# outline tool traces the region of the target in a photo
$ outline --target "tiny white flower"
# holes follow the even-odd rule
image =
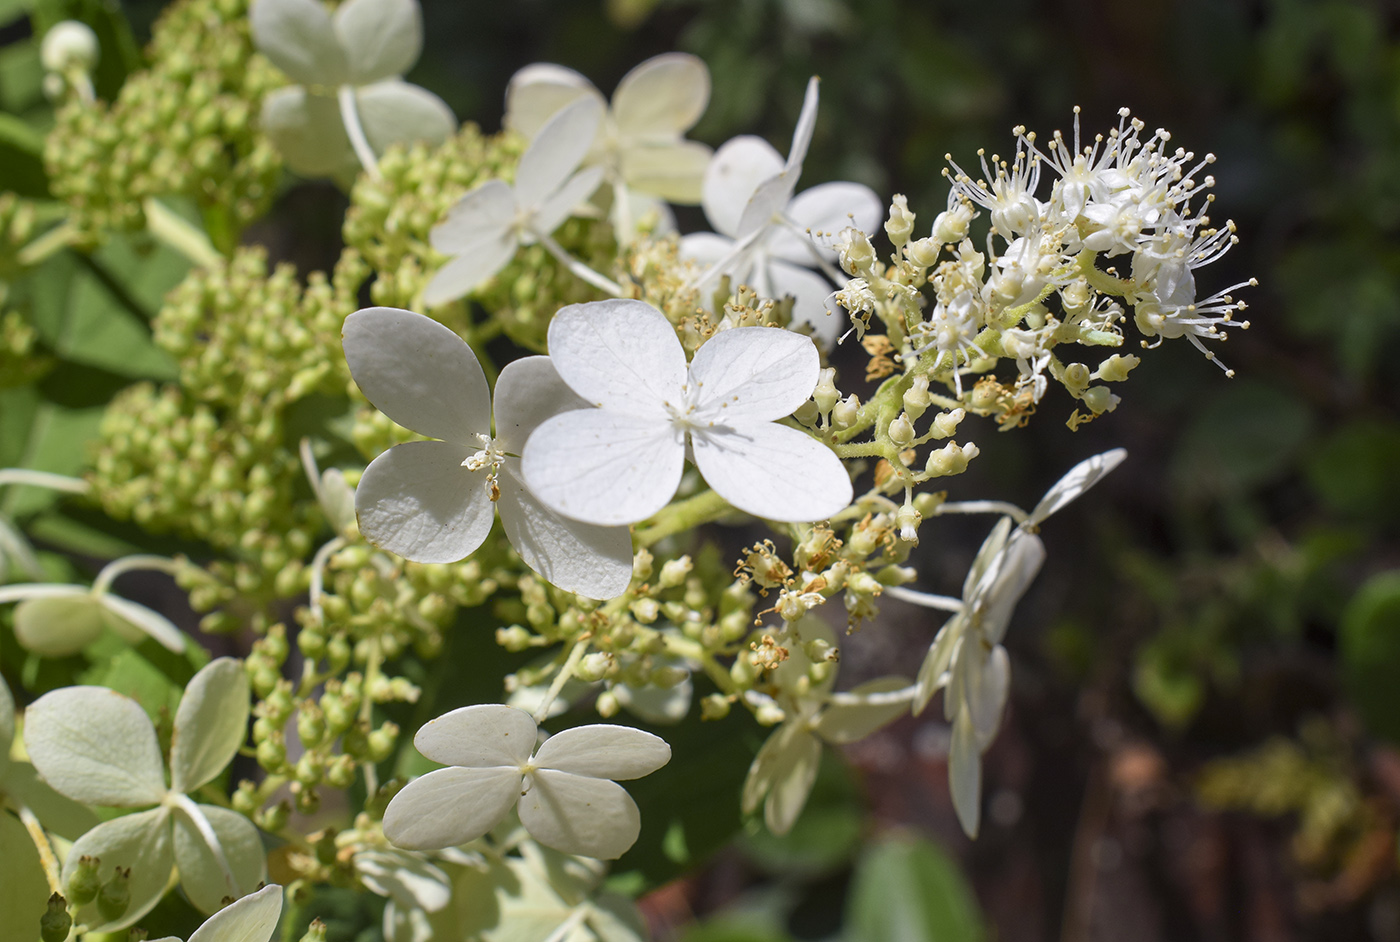
[[[283,899],[282,886],[271,884],[230,904],[210,917],[189,937],[188,942],[270,942],[281,914]],[[178,938],[171,936],[153,942],[181,942]]]
[[[252,891],[266,876],[264,850],[257,829],[246,817],[225,808],[195,803],[188,795],[221,774],[246,739],[250,689],[242,662],[222,657],[205,666],[190,680],[174,716],[170,756],[170,785],[166,785],[165,766],[155,728],[142,707],[133,700],[105,687],[82,686],[62,688],[37,699],[25,712],[24,743],[31,760],[43,779],[61,795],[86,804],[120,808],[156,807],[105,821],[74,842],[63,867],[65,884],[83,856],[100,858],[104,874],[114,867],[131,868],[129,909],[119,919],[105,923],[92,904],[75,917],[96,932],[111,932],[129,926],[150,910],[164,895],[174,867],[191,902],[203,912],[216,912],[225,896],[240,897]]]
[[[402,848],[421,850],[461,845],[478,838],[493,828],[515,807],[523,825],[538,842],[566,853],[609,859],[619,857],[637,840],[641,821],[634,801],[616,781],[643,777],[668,763],[672,750],[660,737],[629,727],[602,724],[577,727],[552,736],[536,749],[538,727],[531,715],[513,707],[489,704],[459,708],[422,726],[415,737],[415,745],[425,757],[448,766],[410,782],[390,802],[383,820],[385,837]]]
[[[332,15],[318,0],[255,0],[250,11],[251,32],[257,48],[296,84],[273,92],[264,99],[261,123],[293,171],[309,176],[341,176],[359,167],[337,98],[343,88],[352,96],[359,123],[370,148],[378,155],[393,144],[418,140],[441,144],[457,130],[456,117],[438,96],[398,78],[416,62],[422,49],[422,23],[418,0],[345,0]]]
[[[783,521],[812,521],[826,518],[847,507],[853,495],[850,480],[834,452],[802,431],[778,424],[811,396],[820,375],[819,354],[809,337],[767,327],[742,327],[723,331],[700,346],[690,364],[670,322],[657,309],[637,300],[610,300],[567,306],[552,319],[548,334],[549,357],[565,384],[595,408],[564,412],[540,424],[526,443],[522,466],[531,490],[546,504],[566,516],[602,525],[642,521],[664,507],[678,488],[688,451],[710,487],[733,506],[757,516]]]
[[[460,298],[501,270],[512,259],[519,245],[546,240],[597,189],[605,171],[599,166],[577,169],[591,147],[604,113],[599,101],[584,97],[561,109],[545,123],[521,157],[516,170],[514,186],[498,179],[485,182],[464,195],[449,211],[445,219],[430,231],[432,248],[451,258],[433,277],[423,292],[424,303],[432,307]]]
[[[708,146],[684,139],[683,135],[699,120],[708,102],[710,90],[709,72],[702,60],[686,53],[668,53],[651,58],[629,71],[618,84],[585,163],[602,165],[613,188],[612,219],[622,241],[632,238],[635,222],[652,211],[658,214],[662,230],[675,229],[666,201],[689,205],[700,203],[703,178],[712,153]],[[507,88],[504,125],[530,140],[564,106],[583,97],[605,103],[597,89],[581,74],[558,65],[540,63],[524,67],[513,76]]]
[[[138,643],[149,636],[168,649],[177,653],[184,650],[186,636],[166,617],[142,605],[119,597],[104,589],[79,585],[36,583],[19,583],[0,587],[0,604],[18,602],[14,616],[15,638],[25,650],[42,657],[61,657],[76,653],[95,640],[105,628],[110,628],[130,643]]]
[[[622,593],[631,581],[632,541],[626,528],[594,526],[563,518],[537,499],[524,484],[518,457],[527,437],[539,424],[560,411],[587,406],[560,379],[548,357],[530,357],[512,362],[499,374],[496,390],[496,438],[491,436],[491,398],[482,369],[470,347],[449,329],[426,316],[399,309],[370,307],[348,316],[343,329],[343,346],[353,377],[370,402],[398,424],[436,440],[396,445],[375,459],[364,472],[354,497],[361,532],[371,543],[411,560],[428,563],[455,562],[474,552],[487,538],[498,509],[506,535],[528,565],[558,587],[595,598],[611,598]]]
[[[829,268],[838,255],[830,245],[839,231],[852,226],[866,232],[874,231],[882,216],[881,200],[866,185],[847,182],[825,183],[793,197],[816,122],[819,81],[814,77],[810,82],[786,162],[769,143],[755,136],[739,136],[718,149],[705,175],[702,204],[715,233],[695,233],[682,238],[681,253],[711,267],[712,275],[728,274],[737,281],[751,285],[762,297],[779,298],[790,294],[794,299],[793,324],[810,325],[823,344],[829,346],[840,332],[840,324],[823,303],[832,288],[810,268],[817,265]]]

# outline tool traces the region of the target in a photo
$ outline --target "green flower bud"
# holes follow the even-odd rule
[[[254,816],[254,821],[262,830],[275,834],[284,829],[288,824],[292,810],[291,804],[284,799],[276,805],[259,810]]]
[[[345,755],[341,755],[334,758],[327,766],[325,776],[327,784],[338,789],[348,789],[353,785],[356,779],[357,766],[352,757]]]
[[[317,918],[312,920],[308,927],[307,931],[301,936],[300,942],[326,942],[327,938],[327,926],[321,919]]]
[[[366,747],[367,757],[371,762],[380,762],[392,755],[396,747],[400,730],[399,726],[392,722],[386,721],[377,729],[368,734]]]
[[[46,911],[40,918],[40,929],[42,942],[65,942],[72,927],[72,919],[67,908],[67,902],[61,894],[54,892],[48,899]]]
[[[103,883],[96,899],[97,908],[104,921],[116,921],[126,913],[130,902],[130,868],[119,868],[115,868],[112,878]]]
[[[701,701],[701,720],[711,721],[724,719],[729,714],[731,705],[727,697],[717,692],[704,697]]]
[[[283,735],[279,732],[259,743],[256,748],[256,757],[260,766],[270,773],[278,773],[284,766],[287,758]]]
[[[595,701],[595,709],[599,716],[605,719],[611,718],[617,714],[620,708],[619,702],[615,694],[611,691],[605,691],[599,695]]]
[[[81,856],[65,887],[67,899],[76,907],[86,906],[96,898],[101,888],[101,882],[99,874],[100,858],[88,856]]]
[[[324,713],[316,702],[308,699],[300,704],[297,715],[297,730],[299,738],[308,749],[314,749],[324,741],[326,733],[326,725]]]
[[[683,584],[693,568],[693,564],[689,556],[684,556],[668,561],[663,565],[658,581],[658,585],[663,588],[674,587]]]

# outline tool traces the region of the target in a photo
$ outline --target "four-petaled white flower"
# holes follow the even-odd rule
[[[98,638],[105,628],[110,628],[130,643],[139,643],[148,636],[169,650],[180,653],[185,648],[185,635],[166,617],[140,604],[119,597],[106,590],[100,577],[94,586],[40,583],[19,583],[0,587],[0,604],[18,602],[14,615],[15,638],[25,650],[42,657],[62,657],[76,653]]]
[[[456,132],[457,120],[446,103],[429,91],[398,78],[416,62],[422,49],[422,23],[418,0],[345,0],[332,16],[318,0],[255,0],[249,13],[255,46],[296,84],[267,95],[262,110],[262,124],[292,170],[305,175],[341,177],[353,173],[359,166],[350,135],[358,130],[347,126],[343,110],[354,107],[355,123],[375,155],[394,144],[420,140],[438,145]]]
[[[83,856],[99,858],[104,874],[116,867],[130,868],[130,903],[123,917],[105,922],[92,903],[75,917],[96,932],[111,932],[131,925],[156,905],[165,892],[174,866],[189,900],[203,912],[216,912],[225,897],[240,897],[253,891],[266,876],[263,847],[257,829],[246,817],[225,808],[195,803],[188,795],[222,773],[246,738],[250,688],[242,662],[220,657],[192,677],[176,709],[170,753],[170,783],[167,788],[159,739],[150,718],[137,702],[105,687],[81,686],[62,688],[40,697],[25,712],[24,744],[36,770],[59,793],[85,804],[121,808],[157,807],[105,821],[74,842],[63,867],[65,885]]]
[[[996,735],[1009,693],[1010,661],[1002,642],[1016,606],[1042,567],[1046,551],[1036,532],[1041,523],[1089,489],[1126,458],[1126,450],[1114,449],[1079,463],[1050,488],[1031,513],[1013,530],[1011,517],[1003,517],[983,543],[965,579],[961,604],[939,631],[919,671],[913,708],[917,715],[939,689],[944,689],[944,715],[952,725],[949,765],[950,788],[958,818],[966,834],[976,837],[980,822],[981,757]],[[929,596],[892,587],[887,593],[920,604],[928,604]]]
[[[189,938],[188,942],[270,942],[281,914],[283,899],[282,886],[271,884],[230,904],[207,919]],[[181,942],[177,937],[169,936],[152,942]]]
[[[786,162],[763,138],[740,135],[719,148],[705,174],[702,204],[715,233],[693,233],[682,238],[681,254],[711,266],[708,277],[727,274],[737,281],[749,284],[763,297],[794,297],[793,325],[809,324],[825,347],[835,342],[841,324],[824,303],[832,288],[809,268],[815,265],[830,269],[837,252],[828,244],[838,231],[853,226],[870,233],[881,219],[881,201],[869,187],[851,182],[832,182],[813,187],[793,198],[816,121],[819,83],[815,77],[810,82]]]
[[[748,815],[763,802],[765,823],[772,834],[785,835],[800,815],[815,782],[821,758],[822,741],[837,744],[857,742],[909,710],[908,700],[885,703],[828,703],[836,677],[834,662],[818,683],[811,680],[812,662],[801,644],[787,644],[788,656],[772,673],[771,681],[785,718],[764,743],[751,765],[742,790],[742,809]],[[823,640],[834,647],[836,639],[831,627],[817,616],[807,616],[794,625],[800,642]],[[853,700],[867,694],[878,694],[907,688],[908,680],[902,677],[884,677],[856,686],[846,696]]]
[[[544,124],[519,160],[513,186],[500,180],[489,180],[465,194],[430,233],[432,248],[452,258],[434,275],[424,290],[423,300],[430,308],[460,298],[501,270],[511,260],[520,245],[539,241],[547,243],[552,233],[597,189],[605,170],[599,166],[577,169],[592,145],[603,116],[603,105],[597,100],[584,98],[565,106]]]
[[[563,518],[536,499],[522,481],[518,456],[531,430],[560,411],[587,407],[560,379],[547,356],[530,357],[512,362],[501,372],[496,385],[496,438],[491,437],[491,398],[482,369],[470,347],[449,329],[426,316],[399,309],[369,308],[349,315],[343,328],[343,346],[353,377],[372,404],[400,425],[439,441],[400,443],[373,460],[356,488],[355,505],[362,534],[373,544],[411,560],[429,563],[455,562],[475,551],[488,536],[498,508],[506,535],[528,566],[561,588],[595,598],[612,598],[626,590],[632,575],[632,544],[627,528],[596,526]]]
[[[539,843],[567,853],[607,859],[617,858],[634,844],[641,827],[636,803],[616,781],[642,777],[664,766],[671,758],[670,746],[661,738],[631,727],[602,724],[575,727],[551,737],[535,749],[539,728],[529,713],[508,706],[489,704],[459,708],[422,726],[413,739],[423,756],[447,766],[408,783],[390,802],[382,822],[387,839],[406,849],[433,849],[463,844],[485,835],[516,806],[521,823]]]
[[[647,60],[629,71],[618,85],[586,161],[602,165],[613,188],[612,219],[620,241],[630,241],[636,221],[654,211],[663,232],[675,229],[666,201],[689,206],[700,202],[704,175],[712,154],[709,146],[684,139],[683,135],[699,120],[708,102],[710,90],[709,72],[702,60],[686,53],[667,53]],[[504,125],[531,140],[564,105],[585,97],[605,103],[597,89],[580,73],[555,64],[538,63],[524,67],[513,76],[507,88]]]
[[[700,346],[689,366],[672,324],[659,311],[639,300],[608,300],[568,306],[559,311],[548,328],[549,356],[563,381],[596,409],[564,412],[542,423],[527,440],[521,467],[532,491],[547,505],[570,517],[602,525],[642,521],[665,506],[680,484],[687,448],[711,489],[737,508],[775,521],[823,520],[848,506],[852,497],[851,481],[833,451],[800,430],[777,424],[810,397],[820,376],[819,354],[809,337],[763,326],[724,330]]]

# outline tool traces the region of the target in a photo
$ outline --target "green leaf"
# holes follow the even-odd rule
[[[72,476],[79,475],[86,465],[89,444],[97,435],[103,412],[102,408],[65,409],[40,399],[29,389],[0,392],[0,459],[4,466],[42,470]],[[48,489],[29,487],[6,488],[0,510],[13,519],[45,509],[59,500],[61,495]]]
[[[111,656],[96,659],[92,667],[78,678],[79,683],[110,688],[135,700],[154,721],[173,714],[181,698],[182,685],[169,677],[134,648],[125,648]],[[93,648],[88,653],[92,656]]]
[[[42,158],[43,138],[26,123],[10,114],[0,113],[0,173],[5,181],[5,188],[25,197],[46,199],[49,195],[48,181]],[[0,97],[8,86],[0,72]]]
[[[8,25],[29,12],[34,6],[36,0],[0,0],[0,25]]]
[[[1346,687],[1369,730],[1378,735],[1400,743],[1400,570],[1377,574],[1366,582],[1345,607],[1340,624],[1339,644]]]
[[[23,824],[6,811],[0,810],[0,846],[6,847],[6,852],[0,855],[0,913],[4,914],[7,938],[12,932],[15,942],[36,942],[39,938],[39,922],[45,911],[49,890],[36,848]]]
[[[0,47],[0,106],[12,113],[23,113],[42,101],[42,84],[44,72],[40,60],[38,44],[35,40],[24,40]]]
[[[859,859],[847,903],[846,938],[853,940],[879,940],[883,942],[975,942],[987,936],[978,903],[954,861],[938,846],[919,837],[901,836],[874,845]]]
[[[1400,425],[1386,421],[1363,420],[1349,423],[1327,438],[1314,450],[1306,468],[1309,482],[1326,504],[1333,509],[1366,522],[1389,522],[1400,518],[1400,490],[1394,487],[1394,472],[1400,465]]]
[[[102,368],[121,375],[136,378],[175,379],[179,372],[170,357],[155,346],[147,326],[133,307],[138,303],[120,284],[102,277],[105,270],[92,268],[72,252],[64,252],[47,261],[30,284],[33,325],[46,345],[61,358],[77,363]]]

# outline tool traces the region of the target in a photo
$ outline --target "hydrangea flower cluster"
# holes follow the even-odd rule
[[[0,470],[0,616],[27,658],[16,697],[0,685],[0,740],[9,747],[22,720],[26,761],[0,749],[0,826],[27,850],[0,862],[0,892],[18,892],[47,939],[137,926],[175,885],[209,919],[190,940],[269,939],[282,902],[267,873],[307,891],[348,885],[385,897],[383,935],[390,940],[645,938],[635,906],[602,886],[609,861],[633,853],[689,757],[691,715],[716,724],[738,710],[771,731],[749,765],[740,805],[779,835],[799,821],[826,744],[848,744],[942,697],[952,802],[968,835],[980,829],[981,765],[1014,695],[1009,638],[1018,606],[1056,542],[1041,526],[1127,458],[1118,448],[1083,461],[1028,512],[1001,501],[952,498],[986,428],[1014,429],[1053,404],[1051,379],[1078,404],[1071,428],[1113,409],[1138,356],[1118,352],[1134,329],[1145,348],[1182,337],[1209,355],[1243,308],[1237,285],[1197,299],[1196,275],[1234,244],[1233,226],[1211,224],[1208,165],[1128,115],[1091,143],[1017,130],[1014,157],[984,157],[978,178],[951,164],[947,204],[919,239],[907,200],[848,181],[797,188],[819,119],[819,83],[810,81],[786,156],[752,135],[710,147],[686,138],[709,102],[709,72],[696,57],[670,53],[635,66],[608,101],[580,74],[551,63],[527,64],[509,85],[502,133],[461,126],[434,94],[402,81],[422,47],[416,0],[179,0],[157,26],[150,59],[110,105],[95,99],[86,33],[57,32],[48,58],[62,102],[46,151],[62,222],[14,196],[0,196],[0,263],[8,279],[39,278],[54,255],[138,230],[182,258],[178,286],[157,305],[134,382],[107,399],[87,464]],[[330,272],[300,275],[248,241],[284,169],[349,187],[343,252]],[[918,673],[839,687],[840,626],[877,625],[891,600],[941,611]],[[955,595],[938,594],[917,547],[936,517],[970,512],[998,517]],[[172,574],[225,656],[213,660],[171,613],[118,595],[114,580],[136,569]],[[31,385],[44,370],[27,310],[0,311],[0,385]],[[74,557],[117,556],[89,582],[51,548],[99,514],[128,525]],[[669,206],[698,203],[715,231],[678,236]],[[867,354],[852,375],[835,349],[845,342]],[[492,640],[516,667],[493,674]],[[201,224],[171,208],[193,198]]]

